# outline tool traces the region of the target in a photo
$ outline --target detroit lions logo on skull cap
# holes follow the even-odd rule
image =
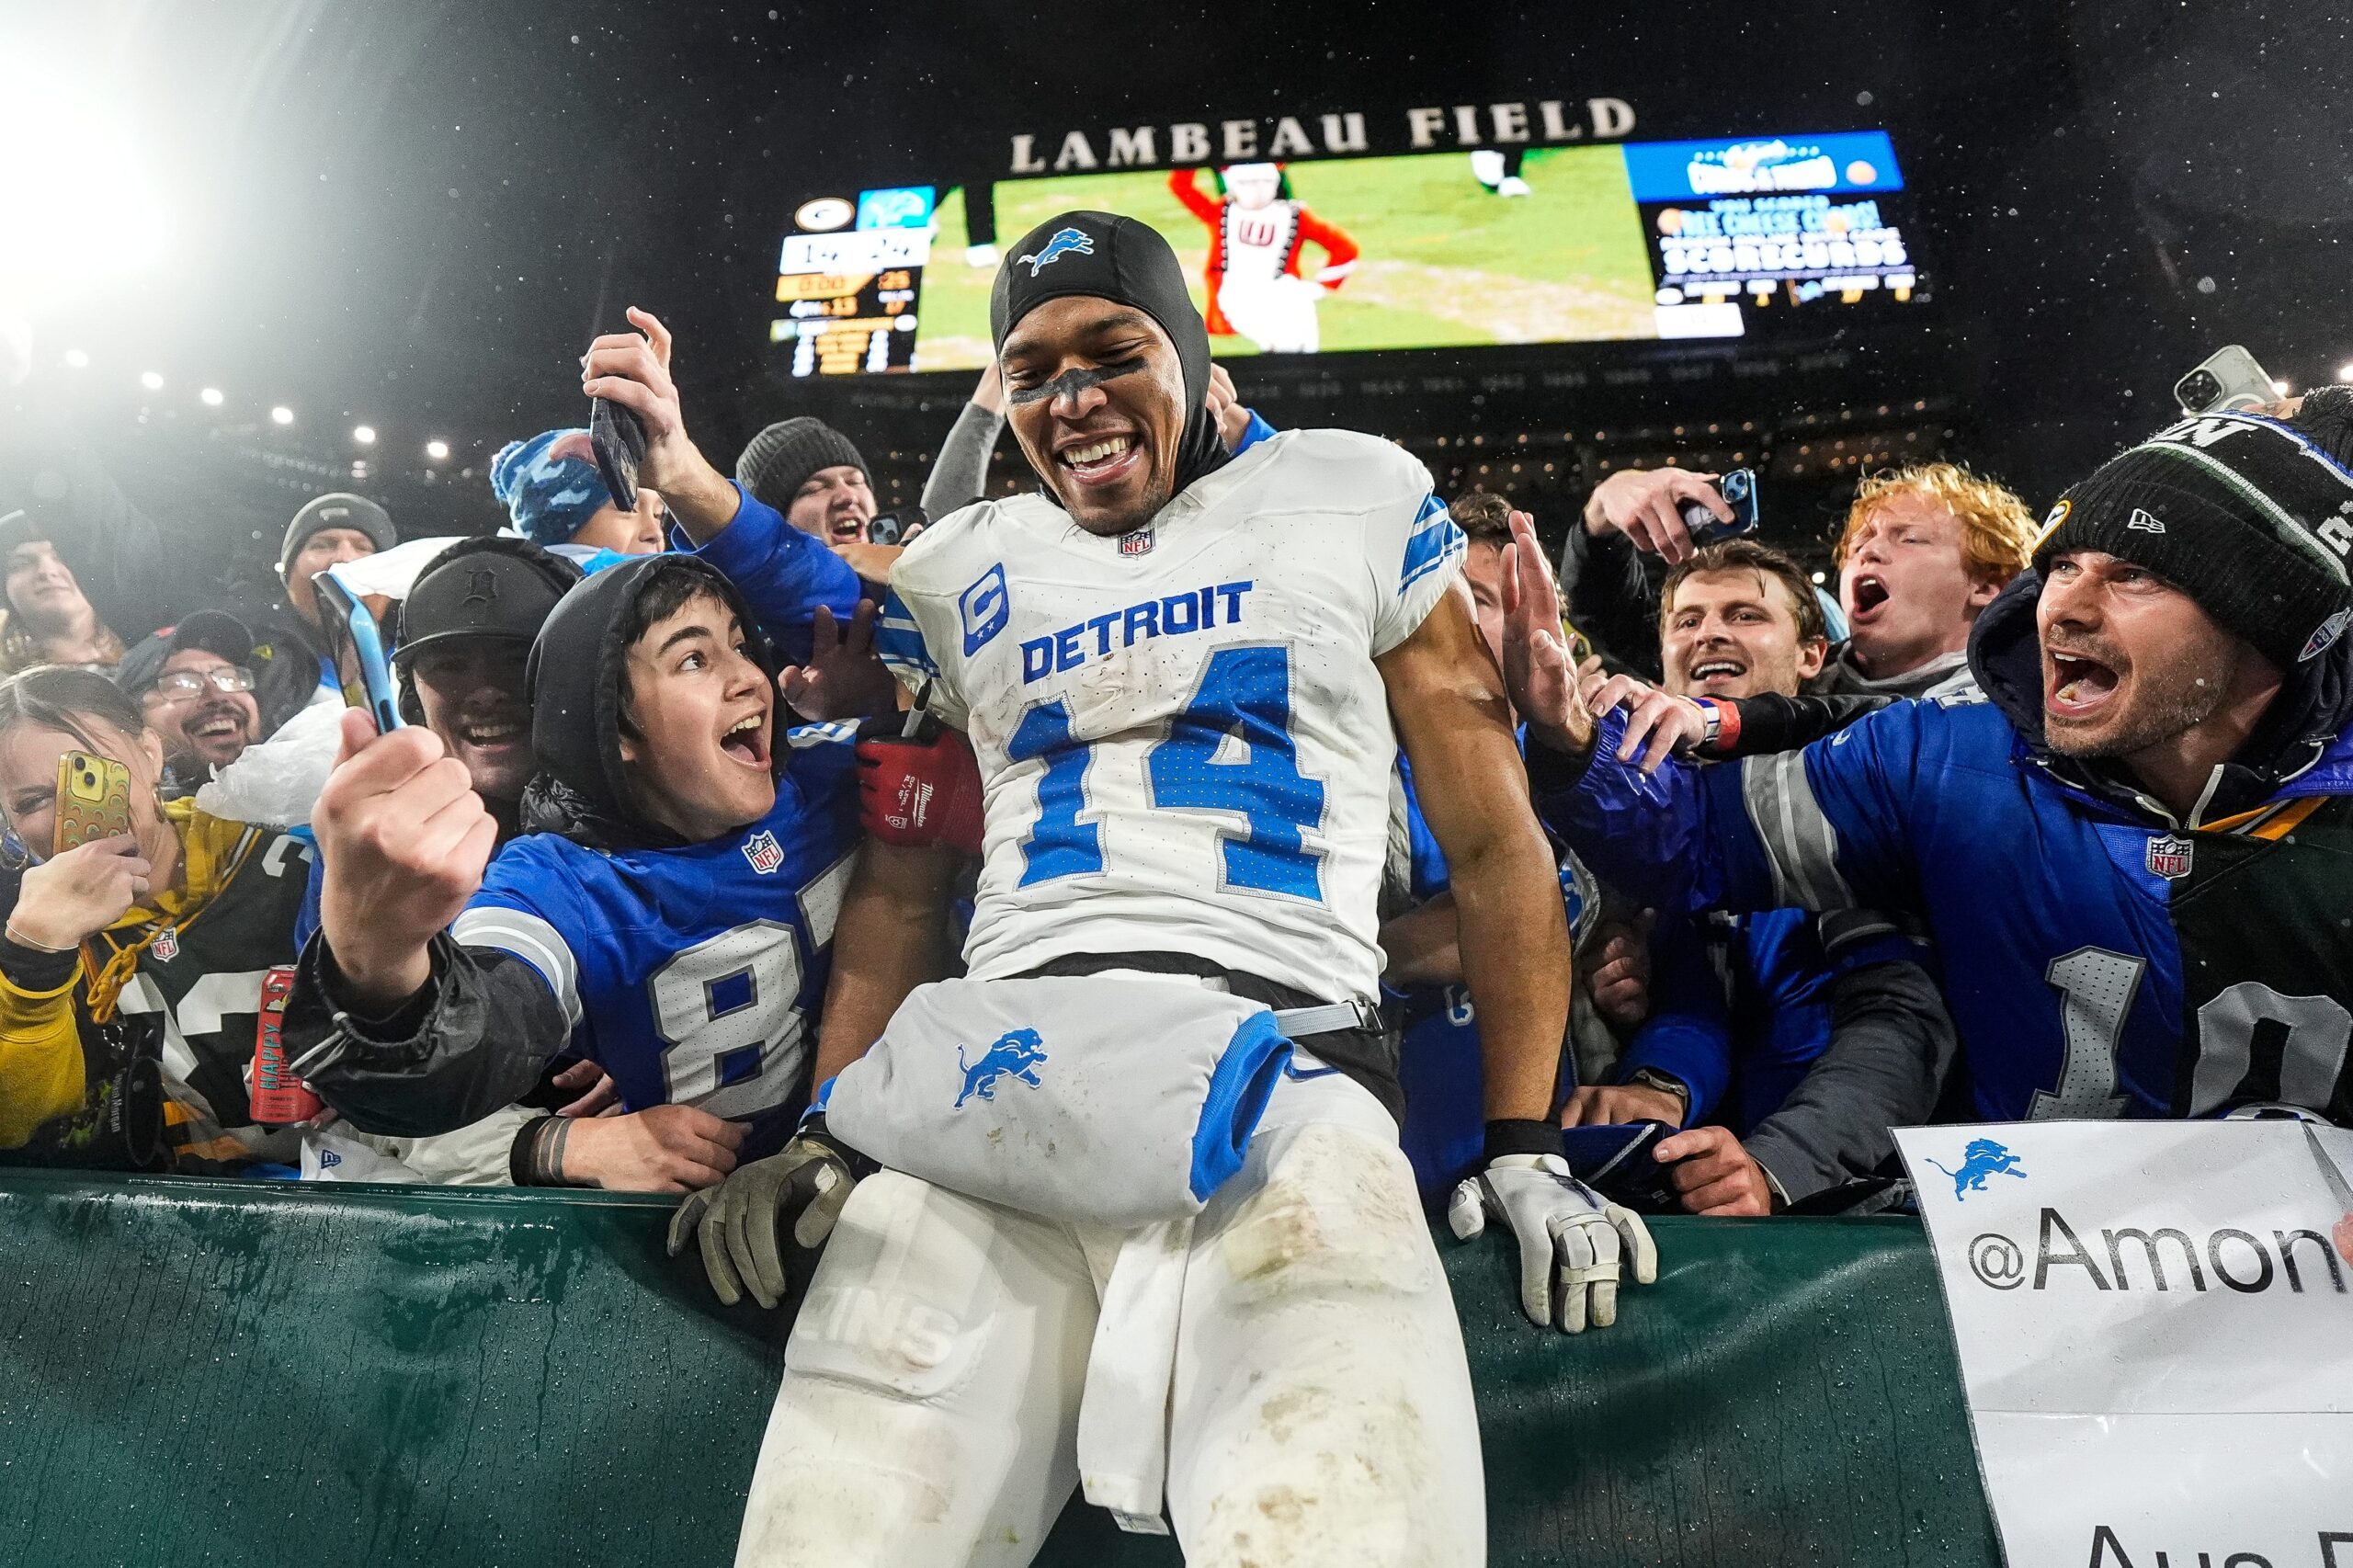
[[[1030,267],[1030,276],[1034,278],[1042,268],[1068,254],[1090,255],[1094,253],[1094,240],[1083,231],[1074,227],[1067,227],[1055,232],[1042,250],[1034,256],[1022,256],[1016,258],[1017,265],[1027,262]]]

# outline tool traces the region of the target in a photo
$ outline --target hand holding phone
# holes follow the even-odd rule
[[[1730,523],[1722,520],[1701,502],[1682,503],[1679,510],[1694,548],[1701,548],[1733,538],[1755,532],[1759,521],[1756,477],[1754,471],[1743,468],[1727,472],[1715,482],[1715,488],[1735,516]]]
[[[358,690],[347,682],[344,692],[347,705],[368,710],[381,734],[404,727],[395,684],[390,667],[385,645],[374,617],[358,592],[339,575],[338,567],[329,567],[313,578],[323,619],[340,665],[343,645],[350,646],[360,676]]]
[[[53,852],[61,853],[91,842],[131,834],[130,801],[131,777],[126,764],[80,750],[68,750],[60,759],[56,796]]]
[[[638,469],[648,447],[644,423],[635,412],[605,397],[592,398],[589,429],[597,467],[614,506],[625,512],[636,507]]]

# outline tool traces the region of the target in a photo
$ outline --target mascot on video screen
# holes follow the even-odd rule
[[[1322,220],[1288,194],[1281,166],[1272,163],[1230,165],[1222,171],[1224,196],[1216,198],[1199,189],[1196,169],[1176,170],[1170,176],[1171,192],[1211,230],[1206,273],[1209,331],[1214,335],[1245,336],[1267,352],[1313,352],[1320,347],[1316,307],[1324,294],[1336,290],[1355,267],[1359,247],[1345,232]],[[1325,253],[1325,263],[1311,279],[1301,275],[1302,244],[1314,244]]]

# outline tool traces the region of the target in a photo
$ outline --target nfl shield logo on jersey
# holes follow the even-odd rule
[[[2188,837],[2170,835],[2154,836],[2147,845],[2146,864],[2150,873],[2170,880],[2188,875],[2192,865],[2193,841]]]
[[[1154,544],[1154,529],[1148,525],[1119,537],[1119,553],[1125,558],[1140,557],[1151,553]]]
[[[778,870],[784,859],[784,851],[773,833],[765,829],[751,835],[742,846],[742,852],[756,872],[762,875],[771,874]]]
[[[180,949],[176,928],[167,926],[158,933],[150,946],[150,951],[159,961],[169,961],[176,957]]]

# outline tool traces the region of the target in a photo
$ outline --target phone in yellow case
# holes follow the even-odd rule
[[[68,751],[60,758],[53,848],[59,853],[98,839],[128,834],[131,829],[130,803],[131,776],[125,764],[82,751]]]

